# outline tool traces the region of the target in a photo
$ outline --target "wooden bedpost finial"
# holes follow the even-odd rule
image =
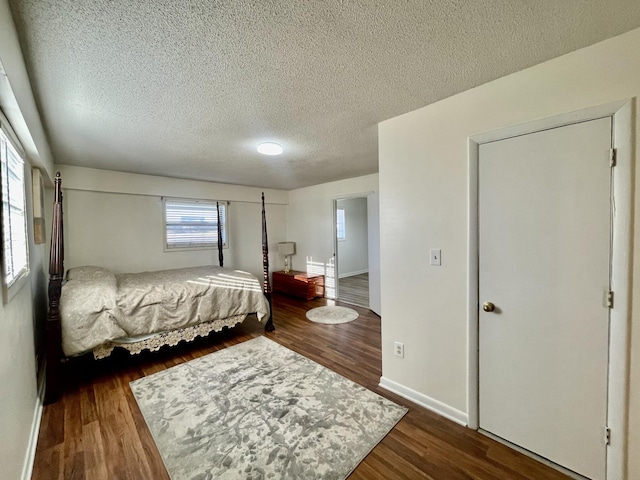
[[[60,203],[62,202],[61,181],[61,175],[60,171],[57,171],[55,175],[54,182],[54,204]]]

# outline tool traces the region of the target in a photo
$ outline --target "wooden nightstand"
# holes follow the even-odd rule
[[[287,274],[283,271],[273,272],[272,278],[273,282],[273,291],[282,293],[307,300],[324,296],[324,275],[318,275],[308,274],[304,272],[291,270]]]

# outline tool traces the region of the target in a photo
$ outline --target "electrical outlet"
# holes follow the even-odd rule
[[[397,356],[401,358],[404,358],[404,344],[400,342],[395,342],[394,345],[394,352],[395,356]]]

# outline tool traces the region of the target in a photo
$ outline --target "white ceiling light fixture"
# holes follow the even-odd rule
[[[262,154],[267,155],[279,155],[283,153],[283,149],[281,145],[273,142],[262,142],[257,147],[257,151]]]

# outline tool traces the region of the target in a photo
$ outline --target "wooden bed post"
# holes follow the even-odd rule
[[[216,202],[217,218],[217,245],[218,249],[219,267],[223,267],[224,260],[223,253],[223,241],[221,224],[220,215],[219,202]]]
[[[46,365],[46,380],[45,403],[52,403],[58,400],[61,391],[60,372],[62,355],[61,342],[61,321],[59,308],[64,268],[64,252],[62,198],[60,171],[57,172],[54,182],[54,202],[50,254],[48,295],[49,299],[49,305],[46,324],[46,348],[47,352]]]
[[[273,321],[272,294],[269,276],[268,242],[267,233],[267,228],[265,208],[265,203],[264,192],[262,192],[262,242],[263,264],[263,272],[264,276],[263,289],[264,294],[268,301],[270,311],[268,320],[265,325],[265,331],[270,332],[276,330]]]

